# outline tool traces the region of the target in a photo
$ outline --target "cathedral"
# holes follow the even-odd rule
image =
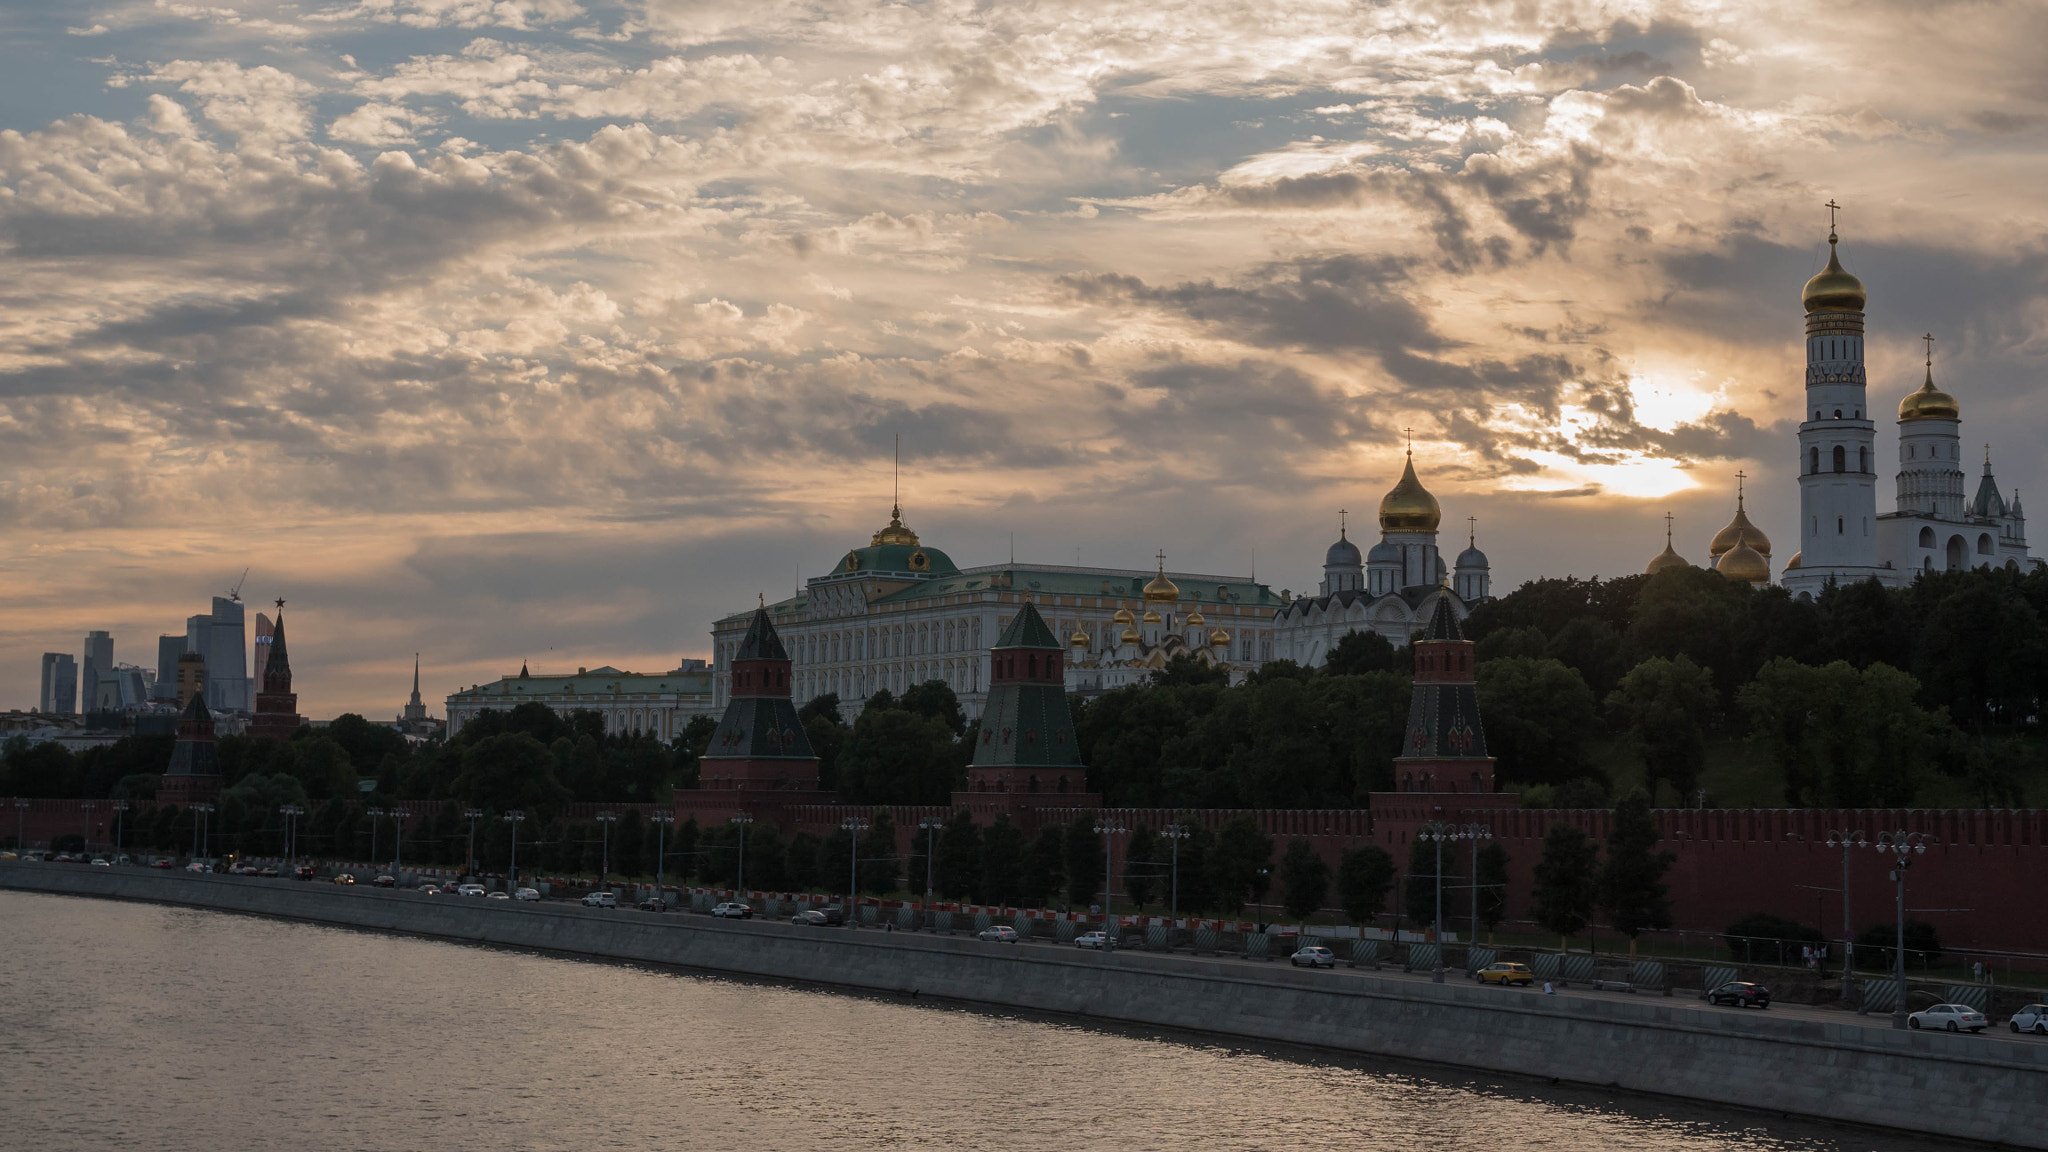
[[[1877,512],[1876,416],[1867,403],[1865,361],[1865,286],[1840,263],[1838,236],[1831,226],[1827,267],[1807,282],[1802,293],[1806,341],[1805,403],[1798,431],[1799,546],[1785,564],[1778,582],[1796,597],[1815,598],[1828,586],[1873,579],[1888,587],[1905,587],[1921,572],[2000,566],[2023,571],[2044,563],[2029,553],[2019,493],[2006,500],[1993,475],[1989,445],[1984,448],[1983,470],[1974,493],[1967,496],[1959,401],[1933,382],[1931,334],[1923,384],[1899,401],[1895,508]],[[1770,540],[1748,520],[1739,487],[1735,518],[1713,538],[1708,565],[1732,579],[1762,586],[1770,582]],[[1686,562],[1672,548],[1667,527],[1667,548],[1646,567],[1652,573]]]

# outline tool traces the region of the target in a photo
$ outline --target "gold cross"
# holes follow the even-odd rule
[[[1412,454],[1412,427],[1404,427],[1403,431],[1407,439],[1407,449]]]
[[[1672,543],[1672,526],[1674,518],[1672,514],[1667,512],[1664,516],[1667,527],[1667,547]]]
[[[1347,528],[1346,516],[1348,511],[1340,508],[1340,537],[1345,535]]]
[[[1931,368],[1931,359],[1932,347],[1935,339],[1930,332],[1921,338],[1927,343],[1926,358],[1926,365]]]
[[[1468,544],[1476,548],[1476,516],[1468,516]]]
[[[1831,198],[1824,206],[1830,210],[1830,229],[1831,233],[1835,231],[1836,225],[1836,214],[1842,207]]]
[[[1746,478],[1746,473],[1739,470],[1735,475],[1738,480],[1738,508],[1741,508],[1743,496],[1743,483]]]
[[[1163,549],[1156,553],[1159,566],[1159,570],[1163,575],[1164,554]]]

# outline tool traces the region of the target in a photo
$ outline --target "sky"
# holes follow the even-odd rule
[[[887,521],[897,437],[905,522],[964,566],[1020,560],[1219,573],[1312,591],[1343,508],[1362,538],[1409,442],[1456,548],[1472,516],[1501,593],[1532,577],[1640,572],[1674,515],[1678,550],[1696,563],[1732,512],[1736,472],[1782,566],[1795,544],[1802,283],[1826,262],[1827,200],[1841,202],[1842,259],[1869,286],[1871,408],[1883,413],[1919,383],[1931,331],[1937,380],[1962,402],[1965,444],[1991,443],[2001,485],[2044,501],[2039,376],[2048,342],[2048,7],[2037,3],[1521,0],[1517,2],[669,0],[53,0],[0,6],[0,708],[33,706],[41,651],[79,652],[86,629],[112,630],[118,661],[150,664],[159,635],[237,583],[253,607],[284,597],[302,713],[396,716],[418,651],[428,700],[520,667],[664,670],[707,651],[710,622],[818,574]]]

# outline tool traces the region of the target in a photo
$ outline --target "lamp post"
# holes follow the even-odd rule
[[[380,807],[373,806],[365,809],[365,813],[370,819],[372,827],[372,844],[369,858],[373,865],[378,854],[377,849],[377,839],[380,831],[379,820],[386,814],[386,810]]]
[[[849,817],[843,821],[840,827],[849,832],[850,848],[849,892],[847,899],[847,927],[858,928],[857,881],[858,845],[859,834],[871,826],[869,822],[856,817]]]
[[[738,862],[736,872],[736,888],[744,903],[744,855],[746,826],[753,822],[753,818],[750,814],[742,813],[729,818],[731,823],[739,826]]]
[[[1113,882],[1113,837],[1127,830],[1111,818],[1103,817],[1095,827],[1095,831],[1105,837],[1105,876],[1103,889],[1104,951],[1114,951],[1115,934],[1111,927]]]
[[[30,806],[30,800],[16,798],[13,803],[17,814],[17,833],[15,847],[18,852],[25,851],[23,820],[26,811]]]
[[[475,871],[475,839],[476,823],[483,815],[483,811],[474,807],[465,809],[464,815],[469,821],[469,834],[466,848],[465,875],[473,875]]]
[[[1853,934],[1850,895],[1850,852],[1852,848],[1861,848],[1869,846],[1864,833],[1859,830],[1840,829],[1827,831],[1826,847],[1842,849],[1842,904],[1844,933],[1843,938],[1843,985],[1845,997],[1849,986],[1847,982],[1853,970]]]
[[[657,879],[655,897],[663,911],[666,907],[664,888],[665,862],[665,835],[666,827],[675,823],[675,816],[672,812],[658,812],[650,814],[649,819],[657,825]]]
[[[84,842],[87,855],[90,856],[92,827],[91,817],[95,802],[89,800],[80,802],[82,818],[83,834],[82,838]]]
[[[1435,961],[1432,976],[1433,982],[1444,983],[1442,851],[1444,843],[1476,838],[1475,831],[1490,836],[1490,831],[1479,825],[1455,826],[1442,822],[1433,821],[1422,825],[1417,834],[1419,838],[1435,842],[1435,887],[1436,911],[1434,924],[1436,939]]]
[[[1177,859],[1179,842],[1189,837],[1192,833],[1184,825],[1175,824],[1166,826],[1160,834],[1171,841],[1172,864],[1170,888],[1170,920],[1177,922],[1177,891],[1178,869]]]
[[[302,814],[304,810],[296,805],[288,804],[280,807],[279,812],[286,817],[286,856],[288,860],[296,860],[296,817]]]
[[[920,819],[919,828],[927,832],[927,884],[925,913],[928,918],[932,915],[931,905],[934,899],[934,869],[935,837],[936,831],[943,827],[944,821],[936,817],[928,816]],[[928,919],[928,924],[936,923]]]
[[[1471,937],[1467,949],[1476,945],[1478,933],[1478,911],[1477,907],[1480,891],[1477,875],[1477,853],[1480,840],[1492,839],[1491,828],[1485,824],[1466,824],[1459,832],[1471,841],[1471,869],[1468,881],[1471,900]]]
[[[1879,853],[1894,858],[1894,868],[1889,877],[1896,882],[1896,931],[1894,971],[1896,990],[1893,1024],[1894,1029],[1903,1030],[1908,1027],[1908,1011],[1906,1001],[1906,973],[1904,939],[1906,876],[1913,855],[1924,854],[1931,839],[1922,833],[1900,831],[1879,833],[1873,846]]]
[[[200,836],[199,843],[203,857],[210,848],[210,814],[215,810],[212,803],[194,803],[191,807],[193,811],[199,815],[201,822],[199,827],[204,829]]]
[[[394,856],[391,867],[391,872],[395,883],[400,872],[402,849],[403,820],[406,814],[402,808],[394,807],[388,811],[394,822]]]
[[[119,855],[123,847],[124,815],[130,804],[124,800],[114,800],[112,804],[112,809],[115,814],[116,826],[116,836],[115,855]]]
[[[599,812],[596,817],[601,826],[601,870],[598,887],[604,888],[608,880],[608,839],[610,826],[618,820],[616,812]]]
[[[510,859],[507,877],[507,896],[516,894],[516,857],[518,826],[525,818],[524,810],[512,810],[503,814],[501,819],[509,825],[511,832]]]

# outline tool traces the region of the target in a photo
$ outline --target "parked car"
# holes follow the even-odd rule
[[[817,910],[825,917],[826,926],[843,926],[846,921],[846,909],[840,905],[835,904],[826,906]]]
[[[1077,948],[1101,950],[1107,946],[1107,938],[1103,931],[1092,931],[1077,936],[1074,942]]]
[[[635,904],[638,910],[659,913],[667,911],[668,905],[666,900],[658,897],[650,897]]]
[[[828,922],[823,913],[815,909],[808,909],[793,914],[791,922],[796,925],[803,926],[828,926]]]
[[[740,902],[726,902],[715,905],[711,912],[714,917],[750,919],[754,914],[754,910],[747,904]]]
[[[487,898],[491,899],[506,900],[511,899],[507,894],[501,891],[495,891],[487,894]]]
[[[1757,983],[1735,981],[1723,984],[1712,990],[1705,996],[1711,1004],[1768,1009],[1771,995],[1768,988]]]
[[[536,902],[541,899],[541,894],[534,888],[521,886],[517,888],[514,894],[514,898],[519,901]]]
[[[264,866],[255,873],[260,877],[266,877],[275,878],[280,875],[279,869],[274,866]]]
[[[456,890],[458,895],[469,897],[484,897],[486,893],[482,885],[475,883],[466,883],[458,886]]]
[[[303,865],[295,869],[294,878],[300,881],[312,881],[315,877],[314,870],[311,866]]]
[[[1013,927],[1005,925],[995,925],[981,931],[978,935],[979,940],[995,942],[1016,943],[1020,941],[1020,935]]]
[[[2009,1029],[2013,1032],[2030,1032],[2048,1035],[2048,1004],[2036,1003],[2022,1008],[2009,1019]]]
[[[199,861],[194,861],[187,864],[185,870],[189,872],[198,873],[206,873],[211,871],[210,866],[203,862]]]
[[[442,894],[442,890],[437,884],[421,884],[418,889],[419,893],[423,895],[434,896]]]
[[[92,859],[91,863],[93,866],[108,867],[112,866],[110,861],[102,857],[97,857]]]
[[[168,858],[159,858],[152,863],[154,868],[170,870],[175,868],[174,862]]]
[[[611,891],[594,891],[583,896],[582,904],[587,907],[594,907],[615,908],[617,904],[616,896]]]
[[[1481,969],[1473,975],[1477,982],[1496,984],[1507,986],[1531,986],[1534,981],[1533,971],[1526,965],[1514,962],[1496,962]]]
[[[0,860],[15,860],[19,859],[19,854],[12,850],[0,850]]]
[[[1938,1028],[1951,1032],[1966,1031],[1981,1033],[1988,1025],[1987,1017],[1982,1013],[1966,1005],[1954,1004],[1937,1004],[1908,1016],[1908,1026],[1913,1029]]]
[[[1317,945],[1300,948],[1290,956],[1290,963],[1294,966],[1301,966],[1335,968],[1336,959],[1331,949]]]
[[[356,883],[356,878],[350,873],[343,872],[336,874],[331,881],[336,884],[352,885]]]
[[[228,868],[228,874],[233,875],[257,875],[258,869],[253,865],[242,864]]]
[[[396,888],[396,881],[395,877],[389,874],[379,874],[373,880],[373,885],[378,887],[387,888]]]

